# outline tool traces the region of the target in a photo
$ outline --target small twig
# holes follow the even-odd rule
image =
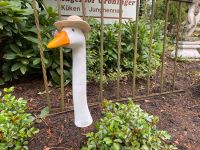
[[[44,122],[47,127],[49,128],[49,126],[43,118],[38,118],[40,119]],[[38,116],[37,115],[33,114],[37,120]]]
[[[31,113],[39,113],[43,110],[42,109],[46,108],[43,106],[41,107],[40,107],[36,110],[29,109],[28,112]]]
[[[49,149],[66,149],[66,147],[52,147]]]
[[[43,118],[40,118],[45,124],[48,128],[49,126]]]
[[[62,142],[63,138],[62,138],[64,131],[64,127],[65,126],[61,125],[61,132],[59,136],[59,144]]]

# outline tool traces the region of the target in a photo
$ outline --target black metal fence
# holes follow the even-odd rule
[[[165,82],[164,74],[165,66],[165,60],[166,56],[165,55],[167,47],[167,34],[168,18],[170,6],[170,2],[176,0],[166,0],[165,5],[166,7],[165,12],[164,25],[164,29],[163,48],[161,58],[161,68],[159,72],[160,76],[160,82],[159,92],[155,93],[150,93],[151,83],[151,79],[150,81],[151,73],[150,75],[151,70],[152,52],[153,51],[152,47],[154,28],[153,26],[154,22],[154,17],[156,9],[155,6],[157,1],[152,0],[151,7],[150,26],[150,43],[148,57],[148,71],[147,82],[146,87],[147,85],[147,90],[146,94],[140,96],[136,95],[136,87],[137,89],[136,80],[137,60],[138,38],[138,33],[139,11],[139,0],[137,0],[136,7],[135,34],[134,32],[133,39],[134,46],[133,51],[133,58],[132,58],[134,66],[132,72],[132,95],[131,97],[133,100],[142,99],[149,97],[167,94],[179,92],[183,90],[175,90],[177,71],[177,53],[178,45],[177,45],[179,38],[179,33],[181,22],[180,17],[181,19],[181,14],[182,4],[186,2],[191,2],[184,0],[175,1],[179,3],[178,12],[177,29],[176,40],[176,49],[173,67],[174,68],[172,76],[173,76],[172,85],[172,89],[168,91],[164,91],[163,89]],[[98,106],[104,98],[104,85],[103,80],[104,70],[103,66],[104,62],[104,11],[101,11],[101,27],[100,42],[101,40],[100,49],[100,76],[99,91],[99,95],[98,102],[93,103],[89,103],[90,107]],[[116,93],[116,97],[112,101],[125,101],[129,99],[129,97],[120,97],[120,64],[121,42],[122,38],[121,34],[122,22],[122,12],[123,14],[122,5],[122,0],[120,0],[119,9],[119,25],[118,38],[117,61],[117,70]],[[44,58],[41,35],[40,34],[40,26],[39,22],[38,15],[36,8],[35,0],[32,0],[32,5],[34,9],[35,20],[37,28],[39,48],[40,48],[40,53],[42,65],[44,84],[45,89],[48,102],[48,107],[53,111],[53,108],[51,109],[51,100],[49,91]],[[64,86],[63,63],[63,50],[64,49],[60,48],[60,59],[61,81],[61,95],[60,106],[59,110],[62,112],[72,111],[74,107],[70,106],[65,106],[64,99]],[[86,14],[86,6],[85,1],[82,1],[82,9],[83,19],[85,20],[87,19]],[[57,0],[59,18],[61,19],[61,0]],[[104,1],[102,0],[101,3],[101,10],[105,9],[104,8]]]

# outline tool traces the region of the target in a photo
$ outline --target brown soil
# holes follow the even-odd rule
[[[143,109],[151,114],[159,116],[160,120],[158,127],[161,129],[169,131],[173,138],[171,142],[177,145],[180,150],[200,150],[200,84],[197,84],[197,77],[195,72],[200,69],[199,62],[178,62],[178,67],[176,89],[183,89],[185,92],[154,97],[136,102],[143,108]],[[83,129],[76,128],[73,121],[73,112],[60,114],[47,117],[43,123],[34,125],[39,128],[40,132],[29,141],[29,149],[32,150],[79,150],[79,148],[86,140],[84,133],[93,130],[93,126]],[[43,81],[37,77],[32,77],[31,79],[22,80],[14,84],[16,88],[15,93],[16,97],[22,97],[28,100],[29,111],[34,112],[43,108],[47,105],[45,94],[41,94],[38,92],[43,92]],[[173,60],[167,59],[164,75],[165,77],[164,91],[168,91],[172,89]],[[99,84],[88,84],[88,102],[94,102],[98,101],[99,90]],[[120,93],[121,97],[131,96],[131,80],[123,80],[121,83],[121,89]],[[115,97],[116,86],[115,83],[105,84],[105,98],[110,99]],[[55,87],[50,87],[51,91],[51,97],[54,107],[59,107],[60,93],[59,88]],[[159,92],[159,84],[160,78],[159,71],[156,76],[151,78],[151,93]],[[144,95],[146,92],[146,80],[137,80],[137,95]],[[67,86],[65,89],[65,101],[68,106],[71,105],[71,86]],[[101,116],[100,108],[90,108],[94,121],[97,121]]]

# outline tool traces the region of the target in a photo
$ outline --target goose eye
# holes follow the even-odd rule
[[[75,30],[76,29],[72,29],[73,33]]]

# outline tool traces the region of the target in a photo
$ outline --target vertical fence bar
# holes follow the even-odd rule
[[[178,18],[177,28],[176,41],[176,46],[175,53],[174,64],[173,79],[173,87],[172,91],[176,90],[175,89],[175,84],[177,72],[177,58],[178,46],[178,42],[180,37],[179,36],[180,27],[181,21],[181,17],[182,3],[183,2],[179,1],[179,5]]]
[[[135,28],[135,32],[133,36],[134,38],[134,45],[135,43],[134,47],[134,51],[133,64],[133,74],[132,89],[132,98],[135,99],[136,97],[136,80],[137,64],[137,52],[138,36],[138,29],[139,13],[139,2],[141,1],[137,0],[136,9],[136,15]]]
[[[45,60],[44,53],[43,54],[44,50],[42,44],[41,31],[40,29],[39,18],[36,6],[36,1],[34,0],[32,0],[32,6],[34,10],[34,14],[35,20],[37,31],[38,41],[41,61],[43,76],[44,83],[46,95],[48,103],[49,110],[51,110],[51,102],[49,93],[48,82],[46,72]]]
[[[155,4],[155,0],[152,0],[152,8],[151,12],[150,25],[150,44],[148,56],[148,70],[147,85],[147,95],[151,94],[150,93],[150,83],[151,69],[151,64],[152,50],[152,46],[154,31],[154,18]]]
[[[120,71],[121,73],[120,67],[120,63],[121,57],[120,59],[121,49],[121,42],[122,36],[121,38],[122,34],[121,30],[122,24],[122,0],[120,0],[119,7],[119,24],[118,39],[118,43],[117,58],[117,95],[116,97],[118,101],[120,98]]]
[[[83,20],[86,20],[86,9],[85,0],[82,0],[82,10]]]
[[[163,91],[164,77],[164,67],[165,59],[165,55],[167,40],[167,31],[168,21],[169,7],[169,0],[166,0],[166,7],[165,18],[164,33],[163,45],[163,49],[161,57],[162,61],[161,66],[161,71],[160,86],[160,93],[164,92]]]
[[[64,109],[64,70],[63,66],[64,68],[63,57],[63,48],[60,47],[60,77],[61,91],[61,96],[60,107],[63,112]],[[59,19],[61,19],[61,0],[57,0],[58,11]]]
[[[144,2],[144,13],[143,11],[144,15],[144,18],[142,19],[146,19],[147,17],[147,0],[144,0],[143,4]]]
[[[103,69],[103,65],[104,57],[103,59],[104,51],[104,10],[103,12],[104,8],[104,0],[101,0],[101,25],[100,40],[100,101],[102,101],[104,97],[103,94],[103,71],[104,73]]]

